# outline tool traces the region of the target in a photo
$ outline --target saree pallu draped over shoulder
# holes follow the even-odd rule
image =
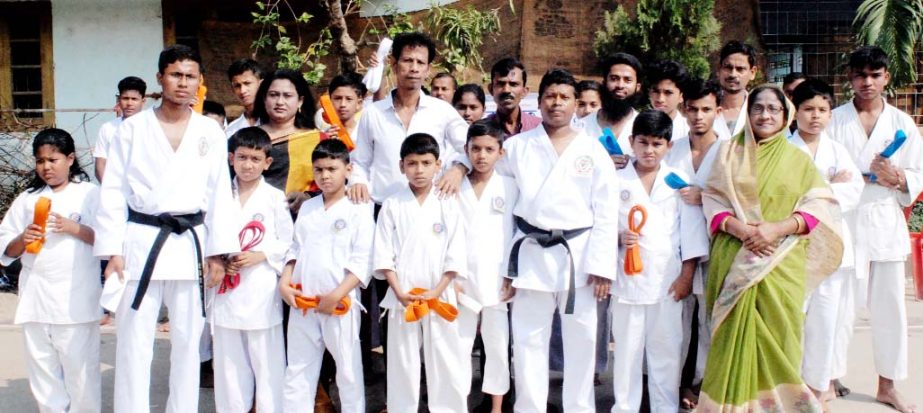
[[[707,361],[698,412],[821,412],[821,406],[801,379],[800,370],[802,354],[803,306],[806,293],[839,267],[844,247],[839,234],[840,212],[832,191],[819,174],[808,156],[787,141],[782,132],[757,144],[748,127],[730,141],[722,142],[704,193],[704,211],[709,220],[726,211],[746,224],[781,221],[797,211],[817,218],[818,224],[807,234],[786,236],[779,241],[773,254],[766,257],[759,257],[742,247],[742,241],[724,232],[716,232],[712,241],[706,297],[713,342]]]

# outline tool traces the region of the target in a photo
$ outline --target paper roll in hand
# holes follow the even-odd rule
[[[45,232],[47,221],[50,214],[51,204],[51,199],[44,197],[40,197],[36,203],[33,220],[33,224],[40,226],[43,233]],[[40,239],[29,243],[25,247],[25,251],[28,253],[35,254],[39,253],[42,248],[45,241],[44,237]]]
[[[599,141],[606,149],[609,155],[625,155],[618,143],[616,138],[613,134],[611,128],[603,128],[603,135],[599,137]]]
[[[678,190],[689,186],[689,184],[683,180],[680,176],[673,172],[671,172],[665,177],[665,181],[668,186],[673,189]]]
[[[889,158],[895,154],[905,142],[907,139],[906,133],[902,129],[898,129],[895,134],[895,139],[879,154],[884,158]],[[876,182],[877,178],[874,174],[870,174],[869,179],[870,182]]]

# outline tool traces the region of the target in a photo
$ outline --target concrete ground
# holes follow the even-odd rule
[[[21,329],[11,323],[16,303],[16,296],[10,293],[0,293],[0,412],[33,412],[37,410],[29,388],[24,357]],[[893,412],[890,408],[875,402],[876,378],[872,353],[872,338],[867,315],[860,314],[850,352],[849,372],[843,381],[853,392],[850,396],[837,400],[830,405],[832,412],[858,413]],[[909,338],[909,379],[900,383],[898,387],[909,400],[923,407],[923,347],[923,302],[915,300],[910,292],[912,284],[908,282],[907,306],[910,327]],[[152,367],[151,396],[152,412],[160,412],[164,410],[168,390],[169,358],[169,334],[158,333],[155,345],[155,357]],[[114,374],[115,334],[114,327],[103,327],[101,357],[103,385],[103,412],[111,412]],[[596,387],[597,411],[608,411],[612,404],[611,376],[601,376],[602,384]],[[382,383],[368,387],[369,412],[377,412],[384,407],[384,391]],[[201,389],[199,412],[214,412],[214,395],[212,389]],[[551,404],[561,405],[560,376],[552,376]],[[469,398],[469,405],[474,406],[480,402],[481,396],[476,390]],[[478,383],[473,388],[480,388]]]

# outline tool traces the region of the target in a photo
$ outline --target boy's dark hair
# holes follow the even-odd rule
[[[190,60],[195,62],[198,64],[200,73],[204,73],[205,69],[201,57],[198,52],[188,46],[180,44],[175,44],[165,48],[159,55],[158,64],[159,73],[163,74],[166,67],[171,64],[179,61]]]
[[[117,88],[119,95],[120,95],[127,91],[135,91],[139,92],[143,99],[146,92],[146,84],[143,80],[138,77],[133,76],[129,76],[124,78],[118,82]]]
[[[794,89],[792,93],[792,101],[796,108],[806,101],[818,96],[819,96],[828,101],[832,109],[834,102],[834,90],[830,85],[822,80],[813,78],[808,78]]]
[[[367,86],[364,84],[360,75],[354,72],[345,72],[334,77],[327,88],[328,94],[332,94],[337,89],[341,87],[350,87],[354,89],[359,99],[363,99],[367,93]]]
[[[638,114],[634,121],[632,128],[632,136],[650,136],[662,138],[670,141],[672,137],[673,120],[668,115],[661,111],[652,109],[647,109]]]
[[[595,91],[601,95],[602,93],[602,85],[600,82],[593,80],[584,80],[577,83],[576,92],[579,96],[579,94],[585,91]]]
[[[664,80],[670,80],[681,90],[689,78],[687,70],[681,63],[671,60],[659,61],[650,66],[647,72],[649,88],[653,88],[660,82]]]
[[[339,160],[348,165],[350,162],[350,157],[348,148],[343,142],[338,139],[324,139],[317,144],[312,152],[311,157],[312,162],[322,159],[330,159]]]
[[[800,72],[791,72],[784,76],[782,82],[783,86],[788,85],[798,80],[803,79],[807,79],[807,77],[804,73]]]
[[[885,52],[878,46],[863,46],[858,48],[850,54],[848,65],[849,70],[860,71],[866,68],[873,70],[877,70],[883,68],[887,71],[889,63],[889,59]]]
[[[720,103],[723,96],[723,91],[718,83],[713,80],[705,80],[698,78],[693,78],[688,80],[682,89],[683,96],[685,101],[692,101],[701,99],[709,95],[713,95],[717,103]]]
[[[454,93],[452,100],[452,104],[453,106],[459,102],[465,93],[470,93],[475,95],[476,99],[480,102],[482,106],[486,106],[486,97],[485,93],[483,89],[480,85],[470,83],[459,86]]]
[[[569,85],[573,87],[576,94],[577,81],[571,73],[565,69],[557,68],[553,68],[544,74],[540,82],[538,94],[540,100],[546,88],[552,85]]]
[[[242,74],[248,71],[252,72],[257,79],[262,79],[264,75],[264,71],[256,60],[248,58],[245,58],[234,61],[227,70],[228,80],[231,81],[234,77]]]
[[[431,135],[424,133],[415,133],[408,136],[403,142],[400,149],[400,157],[402,160],[409,155],[414,154],[418,155],[433,154],[438,160],[440,150],[437,141]]]
[[[636,77],[642,73],[643,66],[636,56],[626,53],[618,52],[603,59],[600,64],[600,73],[604,79],[608,76],[610,69],[617,64],[623,64],[631,67],[635,72]]]
[[[509,75],[510,72],[515,69],[520,69],[522,72],[522,80],[525,86],[527,79],[527,75],[525,67],[522,62],[515,58],[511,57],[507,57],[498,61],[492,66],[490,74],[491,78],[490,82],[492,83],[497,76],[501,77]]]
[[[733,40],[725,44],[720,51],[719,67],[728,56],[739,53],[745,55],[751,68],[755,67],[757,62],[757,54],[755,49],[748,44]]]
[[[433,77],[432,81],[443,78],[448,78],[452,81],[454,88],[458,89],[458,83],[455,77],[451,74],[447,72],[441,72],[439,73]]]
[[[240,129],[232,135],[228,141],[228,152],[233,153],[240,147],[263,151],[268,158],[272,145],[270,135],[260,127],[253,126]]]
[[[206,100],[203,104],[202,114],[205,115],[211,114],[218,115],[222,117],[226,117],[226,113],[223,105],[217,102],[209,100]]]
[[[64,130],[55,128],[49,128],[41,131],[35,135],[32,145],[33,151],[33,156],[37,156],[39,148],[45,145],[53,146],[56,150],[65,156],[75,154],[75,144],[73,139],[69,133]],[[84,181],[89,182],[90,178],[80,166],[79,161],[75,156],[74,162],[69,169],[68,174],[69,181],[74,183]],[[28,193],[33,193],[43,188],[47,185],[44,180],[40,177],[37,171],[33,171],[32,177],[26,189]]]
[[[259,119],[262,124],[267,124],[271,122],[265,106],[265,101],[268,90],[273,82],[278,79],[283,79],[288,80],[295,86],[298,96],[304,99],[300,111],[296,113],[294,121],[296,128],[303,129],[315,129],[314,116],[316,109],[316,105],[309,86],[303,76],[298,72],[286,69],[282,69],[274,72],[262,81],[255,97],[253,115]]]
[[[428,51],[428,63],[432,63],[436,53],[434,41],[427,35],[419,32],[410,32],[396,35],[393,40],[391,54],[395,61],[398,61],[404,49],[408,47],[416,47],[420,46],[425,47]]]
[[[482,136],[490,136],[496,139],[500,147],[503,148],[503,132],[490,121],[486,119],[482,119],[474,122],[470,125],[467,134],[467,142],[470,142],[472,138]]]

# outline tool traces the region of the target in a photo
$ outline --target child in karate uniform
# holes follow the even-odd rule
[[[214,327],[215,398],[217,412],[248,412],[253,405],[255,388],[257,410],[263,412],[281,412],[282,382],[285,366],[281,300],[276,285],[292,238],[293,224],[288,210],[284,193],[264,181],[262,174],[272,162],[269,153],[271,142],[268,133],[257,127],[247,127],[236,132],[229,140],[229,158],[236,175],[233,184],[234,195],[238,205],[236,216],[241,233],[242,248],[250,248],[229,259],[226,268],[226,275],[215,296],[211,317]]]
[[[18,300],[14,322],[23,328],[25,356],[30,386],[40,412],[99,412],[101,408],[99,306],[100,291],[99,262],[93,255],[94,231],[91,227],[98,199],[98,189],[77,163],[73,138],[65,131],[52,128],[38,133],[33,140],[33,154],[36,160],[35,172],[27,190],[15,199],[0,224],[0,263],[7,265],[22,257]],[[33,223],[38,200],[43,197],[52,200],[47,222]],[[39,251],[26,249],[29,244],[43,242]]]
[[[613,385],[615,402],[611,412],[637,412],[640,407],[642,388],[642,365],[646,360],[651,412],[678,412],[680,376],[682,367],[682,300],[691,293],[693,277],[699,258],[708,255],[708,240],[704,221],[695,216],[701,212],[683,202],[680,192],[667,184],[666,177],[673,172],[687,182],[689,178],[678,170],[668,167],[663,160],[671,145],[672,120],[664,112],[650,110],[640,113],[633,124],[631,140],[636,159],[618,173],[621,184],[619,218],[619,272],[612,289],[612,328],[616,343],[613,358]],[[630,248],[639,249],[644,269],[637,273],[629,273],[625,262]],[[646,220],[640,228],[633,227],[642,223],[641,215],[629,213],[636,205],[646,212]]]
[[[365,391],[359,338],[360,306],[358,286],[366,287],[370,278],[370,257],[374,227],[371,203],[354,204],[347,199],[345,184],[352,170],[348,150],[343,142],[334,139],[320,141],[312,153],[313,175],[322,194],[307,201],[301,206],[295,226],[295,236],[279,286],[284,300],[293,307],[288,321],[288,362],[284,386],[284,412],[313,412],[324,350],[330,351],[336,365],[336,381],[339,391],[342,412],[365,413]],[[304,300],[312,300],[312,307],[307,307]]]
[[[449,287],[453,280],[460,280],[468,274],[463,220],[455,199],[440,200],[433,185],[433,178],[440,169],[439,146],[433,136],[420,133],[408,136],[401,145],[399,166],[409,183],[384,201],[378,217],[374,244],[373,267],[376,277],[387,279],[390,289],[380,306],[388,311],[387,348],[387,409],[392,412],[414,412],[418,411],[421,361],[421,346],[426,372],[429,410],[433,412],[467,412],[467,395],[470,383],[464,383],[465,364],[470,362],[470,352],[465,353],[460,344],[458,323],[454,322],[457,313],[455,290]]]

